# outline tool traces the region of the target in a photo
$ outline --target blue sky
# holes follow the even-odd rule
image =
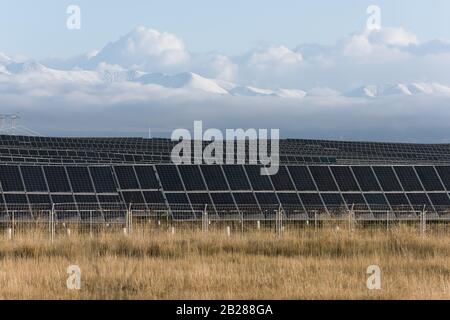
[[[121,1],[95,0],[62,1],[42,0],[38,2],[21,0],[9,1],[1,0],[0,5],[0,50],[9,54],[21,54],[38,59],[51,56],[64,57],[96,49],[128,32],[134,27],[140,25],[173,33],[180,37],[192,52],[219,52],[230,55],[240,54],[259,44],[283,44],[291,49],[301,43],[332,44],[344,35],[359,31],[364,28],[367,17],[365,11],[368,5],[375,4],[382,8],[382,24],[386,26],[402,27],[418,36],[423,41],[438,38],[450,39],[450,2],[445,0],[420,1],[416,0],[377,1],[351,0],[332,1],[328,0],[303,1],[295,0],[242,0],[213,1],[209,0]],[[78,31],[68,31],[65,26],[67,15],[65,11],[69,4],[78,4],[82,11],[82,29]]]

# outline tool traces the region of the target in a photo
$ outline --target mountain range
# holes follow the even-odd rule
[[[170,74],[162,73],[148,73],[141,71],[132,70],[117,66],[113,67],[109,66],[88,70],[79,69],[65,70],[47,67],[42,63],[34,61],[17,61],[0,52],[0,76],[5,80],[11,80],[35,82],[40,81],[83,84],[84,85],[107,84],[121,82],[137,83],[143,85],[155,85],[170,90],[183,90],[213,94],[252,97],[273,97],[297,99],[301,99],[309,95],[307,91],[299,89],[275,88],[277,89],[261,88],[249,85],[243,85],[216,79],[208,78],[193,72],[186,72]],[[341,96],[356,98],[376,98],[388,96],[440,95],[450,95],[450,86],[438,83],[417,82],[413,83],[398,83],[371,85],[363,85],[349,91],[340,93]]]

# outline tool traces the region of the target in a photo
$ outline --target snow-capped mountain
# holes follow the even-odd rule
[[[87,70],[58,70],[49,68],[37,62],[31,61],[26,61],[28,62],[18,63],[14,62],[6,65],[6,69],[10,75],[24,81],[43,81],[41,80],[81,83],[98,83],[102,82],[102,78],[98,72]]]
[[[426,95],[450,95],[450,87],[441,84],[435,83],[412,83],[408,84],[399,83],[395,84],[373,85],[367,85],[359,87],[345,94],[350,97],[363,97],[372,98],[397,95],[398,96]]]
[[[154,84],[169,88],[199,90],[212,93],[221,94],[228,94],[228,91],[223,88],[217,84],[214,80],[206,78],[194,73],[190,72],[181,73],[172,75],[158,73],[154,73],[146,74],[134,80],[135,81],[144,84]]]
[[[230,94],[238,96],[270,96],[286,98],[302,98],[306,96],[306,92],[302,90],[292,89],[276,89],[278,90],[263,89],[250,86],[236,86],[229,91]]]

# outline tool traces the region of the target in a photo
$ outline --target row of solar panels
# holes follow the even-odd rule
[[[33,159],[40,159],[39,163],[71,163],[75,162],[108,163],[154,163],[170,161],[170,154],[176,142],[166,139],[120,138],[56,138],[13,136],[1,135],[0,142],[0,159],[4,162],[37,162]],[[420,162],[435,161],[441,163],[450,163],[450,145],[440,144],[405,144],[349,142],[290,139],[288,140],[280,140],[280,162],[285,163],[341,163],[340,159],[345,159],[345,163],[352,162],[349,160],[363,160],[367,162],[378,160],[392,160],[398,162]],[[252,143],[247,142],[247,146],[252,148]],[[203,142],[203,146],[207,146],[208,142]]]
[[[280,166],[277,174],[271,176],[261,175],[261,166],[255,165],[123,165],[105,166],[40,166],[18,165],[0,165],[0,187],[4,192],[15,191],[42,192],[68,192],[83,193],[96,192],[100,193],[134,189],[163,189],[167,191],[200,191],[204,190],[223,191],[235,190],[320,191],[442,191],[450,190],[450,166],[428,166],[424,165],[412,166],[302,166],[298,165]]]
[[[192,205],[200,208],[206,204],[217,206],[268,206],[280,204],[304,208],[321,207],[333,207],[348,204],[356,204],[369,208],[379,205],[396,206],[425,206],[437,211],[437,207],[450,206],[450,200],[448,194],[450,190],[450,166],[281,166],[277,174],[272,176],[261,176],[259,166],[245,165],[183,165],[179,166],[169,165],[79,166],[30,166],[0,165],[0,185],[4,202],[8,204],[24,203],[39,204],[62,203],[103,203],[120,202],[146,205],[156,203],[186,206],[192,209]]]

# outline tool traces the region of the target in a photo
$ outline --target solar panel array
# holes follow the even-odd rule
[[[350,208],[353,204],[366,210],[375,210],[382,205],[395,209],[400,206],[412,211],[423,207],[439,214],[443,206],[450,206],[450,166],[413,165],[409,166],[389,165],[355,166],[321,165],[282,165],[275,176],[263,176],[259,174],[260,167],[255,165],[170,165],[166,164],[146,165],[33,165],[1,164],[0,169],[1,210],[10,210],[16,204],[27,204],[31,207],[38,206],[44,209],[50,209],[53,203],[73,203],[75,211],[79,205],[88,203],[99,209],[104,203],[137,204],[149,210],[157,204],[164,208],[183,209],[187,214],[183,217],[192,218],[207,204],[211,212],[220,216],[235,213],[252,213],[256,208],[262,211],[281,206],[289,213],[290,208],[295,207],[295,214],[308,214],[314,210],[333,210],[337,207]]]
[[[75,138],[22,136],[0,135],[0,161],[9,163],[46,164],[139,164],[171,163],[170,157],[172,149],[178,143],[169,139],[119,138]],[[330,141],[297,139],[284,139],[279,141],[280,162],[286,164],[386,164],[409,164],[413,163],[450,164],[450,144],[418,144],[396,143],[360,142]],[[245,142],[246,154],[258,151],[258,141],[250,142]],[[226,144],[224,143],[223,155],[231,157],[226,151]],[[202,142],[203,149],[207,146],[209,142]],[[271,144],[269,139],[267,150],[271,150]],[[234,151],[239,147],[235,142]]]
[[[239,213],[248,215],[258,213],[272,214],[281,205],[289,215],[305,215],[318,210],[327,212],[340,207],[348,209],[352,207],[373,212],[382,207],[392,210],[412,211],[422,208],[437,214],[443,214],[445,206],[450,208],[450,144],[405,144],[329,141],[296,139],[280,140],[281,165],[277,174],[270,176],[260,175],[261,166],[232,164],[220,165],[173,165],[170,160],[171,149],[177,143],[166,139],[116,138],[56,138],[0,135],[0,211],[12,210],[16,204],[26,205],[31,209],[38,207],[48,211],[54,204],[65,204],[74,211],[80,211],[87,206],[98,209],[115,204],[122,207],[136,205],[148,210],[159,207],[183,213],[182,218],[195,218],[206,205],[213,214],[223,216]],[[246,142],[247,149],[254,148],[254,143]]]

